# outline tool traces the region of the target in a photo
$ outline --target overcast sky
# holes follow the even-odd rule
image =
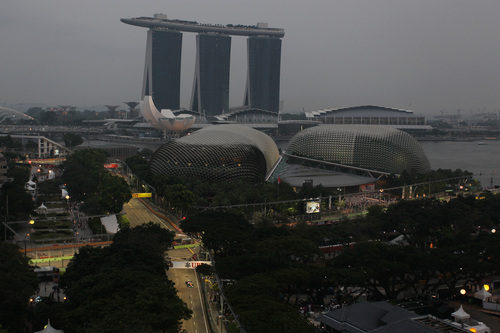
[[[120,23],[121,17],[151,16],[155,13],[164,13],[173,18],[220,24],[253,24],[267,21],[271,27],[285,28],[282,53],[281,97],[287,112],[322,108],[371,104],[412,109],[420,113],[454,112],[458,109],[476,111],[500,111],[500,0],[494,0],[248,0],[29,0],[0,0],[0,103],[40,102],[50,105],[66,104],[81,105],[115,104],[140,98],[146,40],[146,29]],[[244,37],[233,36],[232,42],[230,103],[236,106],[242,104],[246,72],[246,46]],[[181,104],[187,107],[192,85],[194,69],[195,34],[184,32],[181,92]]]

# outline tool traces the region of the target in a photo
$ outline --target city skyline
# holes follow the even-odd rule
[[[500,49],[500,35],[495,32],[498,27],[496,17],[500,4],[492,0],[485,0],[478,4],[463,0],[421,1],[417,3],[403,3],[393,0],[338,2],[319,1],[312,5],[297,1],[245,2],[218,1],[210,4],[196,0],[189,3],[175,2],[169,6],[153,1],[138,3],[126,0],[117,8],[109,2],[88,1],[84,3],[48,1],[30,4],[7,0],[0,13],[0,104],[35,102],[51,105],[70,104],[82,106],[112,104],[125,100],[139,100],[142,85],[146,31],[125,26],[120,21],[121,17],[151,16],[155,13],[164,13],[173,18],[218,24],[255,24],[263,21],[286,30],[282,46],[281,79],[281,98],[286,112],[368,104],[411,109],[418,113],[437,114],[444,110],[451,113],[457,110],[496,111],[500,106],[496,93],[500,78],[497,54]],[[231,50],[230,106],[240,105],[244,97],[247,65],[246,39],[233,37]],[[180,107],[189,107],[195,67],[195,36],[184,35],[183,45]]]

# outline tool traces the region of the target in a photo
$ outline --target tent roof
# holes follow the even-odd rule
[[[462,304],[459,309],[451,314],[456,320],[462,320],[470,318],[470,315],[464,311],[463,306],[462,308]]]
[[[110,215],[108,216],[102,217],[100,218],[101,222],[105,228],[107,233],[110,234],[114,234],[118,232],[119,228],[119,226],[117,220],[116,215]]]
[[[483,288],[475,293],[474,292],[474,297],[480,299],[484,300],[492,296],[492,294],[487,291]]]

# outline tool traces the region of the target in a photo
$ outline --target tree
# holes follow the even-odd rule
[[[406,277],[412,272],[411,263],[409,261],[407,248],[399,246],[389,245],[379,242],[368,242],[356,244],[353,248],[347,250],[332,261],[332,266],[339,268],[338,272],[339,276],[345,286],[365,287],[376,299],[396,299],[400,292],[409,288]]]
[[[121,211],[124,203],[129,201],[132,198],[130,188],[123,178],[106,173],[100,176],[98,189],[94,196],[88,199],[85,206],[88,211],[98,213],[107,212],[115,214]]]
[[[76,200],[85,200],[87,196],[92,194],[97,191],[97,189],[101,175],[107,172],[103,166],[106,160],[106,156],[104,152],[98,150],[88,149],[81,150],[78,150],[69,156],[63,165],[64,171],[62,177],[66,184],[72,198]]]
[[[196,267],[196,269],[197,273],[203,275],[210,275],[214,273],[214,270],[212,266],[210,265],[204,264],[202,264]]]
[[[130,188],[123,178],[111,175],[104,167],[106,156],[104,152],[97,150],[85,149],[76,151],[70,155],[64,165],[63,179],[66,183],[71,197],[75,200],[85,200],[84,210],[91,213],[117,213],[121,211],[123,204],[131,198]]]
[[[149,164],[145,158],[143,156],[139,155],[135,155],[126,159],[125,162],[135,175],[141,179],[149,182],[151,177],[149,168]]]
[[[83,141],[82,137],[76,134],[70,133],[65,133],[63,137],[64,142],[66,147],[72,147],[77,146],[83,143]]]
[[[187,187],[182,184],[175,184],[167,187],[167,191],[165,195],[165,199],[174,207],[184,212],[188,207],[189,208],[194,200],[194,194]]]
[[[242,215],[231,211],[207,211],[188,218],[181,223],[181,227],[185,232],[194,234],[203,233],[202,239],[205,246],[213,250],[216,254],[225,255],[236,255],[246,251],[251,245],[252,226],[248,222]]]
[[[0,274],[0,325],[6,328],[10,331],[24,331],[25,324],[27,320],[29,299],[35,292],[38,287],[38,280],[33,270],[28,264],[27,258],[20,252],[17,246],[0,241],[0,270],[3,274]]]
[[[296,308],[287,304],[278,301],[279,287],[275,280],[265,275],[259,275],[246,278],[239,281],[235,284],[227,289],[227,293],[231,304],[238,315],[243,325],[248,332],[314,332],[314,328],[310,326],[304,317],[300,317]]]
[[[13,182],[8,182],[3,185],[1,194],[0,195],[0,211],[6,215],[8,210],[8,218],[21,219],[28,218],[34,207],[33,197],[25,191],[24,186],[29,179],[30,172],[29,168],[18,166],[9,167],[6,177],[13,178]],[[8,203],[8,209],[5,208]]]
[[[164,259],[164,251],[171,245],[174,234],[151,223],[135,228],[127,228],[117,233],[112,245],[106,248],[82,248],[70,263],[61,281],[68,299],[63,316],[65,332],[170,332],[178,332],[182,319],[190,318],[191,312],[177,295],[173,283],[167,279],[165,271],[168,267]]]

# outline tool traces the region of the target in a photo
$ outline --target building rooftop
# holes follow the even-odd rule
[[[195,21],[190,21],[174,19],[168,19],[166,15],[162,14],[156,14],[152,17],[122,18],[120,21],[127,24],[154,29],[165,29],[177,31],[204,33],[221,33],[231,35],[256,36],[263,36],[281,38],[284,36],[284,29],[278,28],[269,28],[267,24],[259,23],[256,25],[235,25],[229,24],[225,25],[217,24],[211,24],[199,23]]]

